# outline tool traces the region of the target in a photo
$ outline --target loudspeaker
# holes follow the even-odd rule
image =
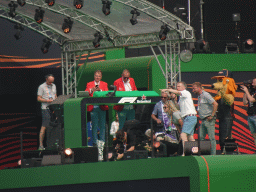
[[[188,141],[186,142],[185,143],[184,150],[185,156],[192,155],[198,155],[198,141]],[[210,155],[211,151],[211,145],[210,141],[200,141],[200,147],[201,155]]]
[[[44,155],[42,161],[41,166],[54,165],[60,165],[61,163],[61,155]]]
[[[41,166],[42,158],[33,158],[29,159],[23,159],[23,164],[22,162],[21,168],[26,168],[35,167],[39,167]]]
[[[238,154],[239,152],[238,145],[235,141],[237,140],[233,139],[225,139],[224,143],[223,152],[225,154],[236,154],[234,153]],[[237,150],[235,153],[234,150]]]
[[[47,138],[46,142],[47,146],[47,149],[54,149],[59,150],[57,149],[63,148],[64,140],[64,131],[61,124],[58,124],[53,126],[49,126],[46,128]]]
[[[82,148],[72,148],[72,150],[74,153],[74,163],[85,163],[94,162],[98,162],[98,148],[96,147],[86,147]]]
[[[147,159],[148,157],[148,151],[144,150],[135,150],[133,151],[129,151],[124,153],[124,160],[140,159]]]

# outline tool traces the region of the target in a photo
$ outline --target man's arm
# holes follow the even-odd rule
[[[165,92],[170,92],[180,96],[181,94],[181,92],[177,90],[173,89],[163,89],[160,91]]]
[[[153,113],[151,116],[151,118],[157,122],[157,124],[161,124],[161,120],[157,118]]]
[[[54,100],[47,100],[42,98],[42,96],[38,95],[37,97],[37,101],[43,103],[50,103]]]
[[[246,94],[244,92],[243,99],[243,104],[246,105],[248,104],[248,99]]]
[[[251,103],[255,102],[255,98],[251,96],[249,92],[247,87],[243,85],[241,85],[241,90],[243,90],[245,92],[246,96],[250,103]],[[247,103],[248,105],[248,100]]]

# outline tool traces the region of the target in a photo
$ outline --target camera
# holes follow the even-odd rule
[[[242,85],[246,86],[249,91],[250,91],[255,88],[252,86],[252,80],[247,80],[243,82]],[[241,85],[237,85],[239,90],[240,88],[241,90]]]

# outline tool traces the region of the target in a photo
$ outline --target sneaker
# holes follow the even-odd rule
[[[39,146],[38,150],[45,150],[44,146]]]

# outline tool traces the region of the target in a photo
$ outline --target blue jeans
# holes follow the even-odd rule
[[[249,128],[252,134],[255,133],[256,133],[256,115],[252,116],[248,116],[248,122]]]
[[[197,117],[195,116],[188,116],[184,118],[183,121],[182,133],[185,133],[193,136],[196,124],[197,124]]]
[[[131,120],[135,119],[135,110],[133,109],[128,110],[126,109],[121,110],[123,111],[118,112],[119,124],[119,129],[120,131],[123,127],[126,120],[127,117],[127,120]]]
[[[216,155],[216,147],[215,130],[215,124],[216,120],[215,118],[209,121],[206,119],[202,120],[202,122],[200,128],[200,140],[204,140],[206,135],[206,131],[207,132],[211,143],[211,155]]]
[[[97,135],[97,129],[99,128],[100,130],[99,139],[105,142],[105,131],[106,115],[106,111],[102,111],[98,106],[98,108],[94,108],[92,112],[89,114],[91,114],[92,126],[92,134],[93,144],[96,145],[97,143],[98,138]]]

